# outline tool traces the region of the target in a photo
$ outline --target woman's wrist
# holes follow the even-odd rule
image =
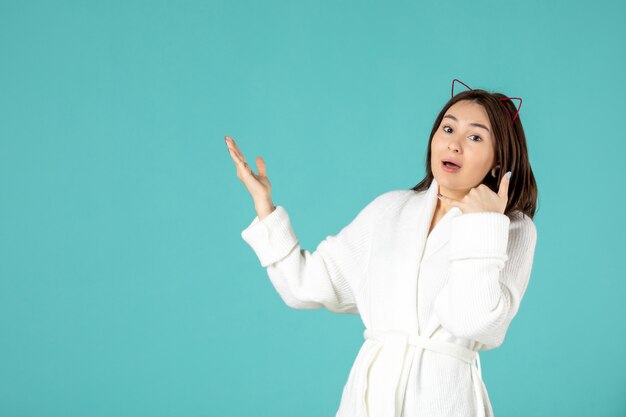
[[[261,220],[271,214],[276,208],[270,198],[257,201],[256,199],[254,202],[255,209],[260,220]]]

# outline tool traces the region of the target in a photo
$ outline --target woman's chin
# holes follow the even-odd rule
[[[443,173],[433,174],[436,180],[439,185],[447,186],[449,188],[455,188],[459,187],[460,183],[460,178],[451,173],[441,172]]]
[[[467,190],[472,187],[467,187],[467,182],[463,180],[459,177],[452,176],[452,178],[444,173],[442,174],[433,174],[438,186],[450,191],[462,191]]]

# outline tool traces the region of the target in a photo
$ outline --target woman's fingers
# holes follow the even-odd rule
[[[252,168],[247,163],[242,153],[238,148],[234,141],[230,137],[226,136],[225,139],[229,153],[236,165],[238,178],[241,180],[252,196],[255,201],[259,199],[264,200],[268,197],[271,192],[271,185],[267,177],[266,166],[264,160],[260,156],[256,158],[256,162],[258,175],[253,172]]]
[[[260,156],[256,158],[256,162],[258,171],[258,175],[263,177],[267,177],[266,168],[266,166],[264,161]]]
[[[235,152],[240,158],[242,160],[245,162],[246,162],[245,157],[244,157],[242,152],[239,149],[237,145],[233,139],[227,136],[227,143],[231,149],[233,149]]]
[[[243,162],[241,158],[234,148],[227,142],[227,148],[233,160],[237,166],[238,166],[244,163]]]
[[[230,154],[237,166],[238,170],[241,170],[241,172],[248,172],[253,174],[251,167],[247,163],[241,152],[236,148],[232,139],[228,138],[227,141],[227,146]]]
[[[231,138],[227,136],[226,139],[226,143],[229,150],[233,152],[239,159],[245,162],[245,157],[244,159],[243,155],[236,145],[232,138]]]

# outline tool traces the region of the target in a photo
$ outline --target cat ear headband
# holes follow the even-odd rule
[[[522,99],[518,97],[503,97],[499,99],[501,100],[500,101],[503,105],[505,109],[514,122],[518,115],[522,105]],[[503,102],[506,100],[519,100],[519,105],[520,106],[516,107],[516,111],[515,115],[511,115],[511,112]],[[462,84],[470,90],[472,90],[472,88],[471,88],[461,81],[455,78],[452,82],[452,93],[451,95],[453,98],[454,94],[454,86],[457,81]],[[514,106],[516,105],[513,102]]]

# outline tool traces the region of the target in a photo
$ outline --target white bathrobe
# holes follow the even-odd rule
[[[410,190],[392,190],[378,196],[359,212],[355,219],[334,236],[327,236],[312,253],[301,248],[284,207],[279,206],[261,221],[256,217],[240,235],[252,247],[278,293],[288,306],[298,309],[326,308],[332,312],[359,314],[365,326],[364,341],[345,384],[336,417],[491,417],[493,412],[481,375],[478,351],[494,349],[503,343],[507,329],[518,310],[529,281],[536,242],[536,229],[532,219],[516,210],[510,217],[496,212],[464,212],[456,207],[449,210],[428,235],[437,202],[438,184],[434,178],[429,189],[421,192]]]

